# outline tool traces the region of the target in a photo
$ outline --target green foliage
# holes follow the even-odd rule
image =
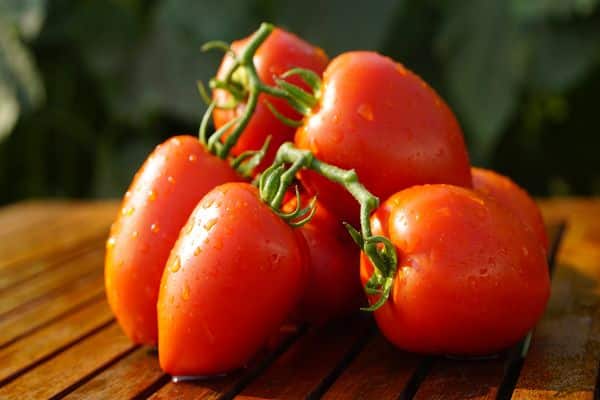
[[[598,147],[595,99],[600,80],[600,14],[598,0],[470,0],[443,2],[417,0],[362,2],[308,0],[302,3],[270,0],[241,1],[231,0],[108,0],[104,1],[34,0],[3,0],[0,4],[0,204],[29,196],[119,196],[139,165],[153,146],[173,133],[195,132],[204,108],[195,84],[198,79],[208,80],[218,66],[219,54],[200,52],[201,43],[214,39],[232,40],[246,36],[264,20],[274,22],[321,46],[332,56],[351,49],[376,49],[402,62],[423,77],[442,94],[455,111],[467,136],[473,162],[498,168],[537,193],[597,193],[600,185],[600,163],[593,149]]]

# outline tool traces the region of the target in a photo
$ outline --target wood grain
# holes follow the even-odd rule
[[[8,290],[0,291],[0,318],[11,310],[23,306],[32,301],[50,293],[60,291],[64,287],[89,274],[102,271],[103,266],[104,248],[85,253],[58,266],[57,266],[47,273],[36,276],[22,284],[12,287]]]
[[[337,365],[356,342],[369,331],[370,319],[354,318],[343,322],[329,325],[321,329],[311,331],[302,337],[285,353],[271,365],[269,369],[248,386],[235,399],[276,398],[297,399],[306,398]]]
[[[35,229],[20,230],[9,234],[9,240],[0,240],[0,270],[14,265],[31,261],[52,253],[59,253],[94,239],[98,240],[108,235],[108,229],[119,207],[113,202],[97,202],[73,205],[50,221],[34,225]]]
[[[352,398],[361,399],[397,399],[399,395],[406,387],[412,376],[425,361],[424,357],[396,350],[381,334],[376,334],[371,339],[368,344],[358,356],[341,375],[323,396],[324,399],[337,400]]]
[[[73,400],[78,399],[129,399],[143,392],[156,382],[168,377],[160,368],[158,364],[156,352],[146,348],[139,348],[106,370],[91,379],[64,398]]]
[[[7,314],[0,318],[0,349],[4,347],[11,342],[68,313],[73,313],[82,305],[94,300],[98,300],[104,297],[104,281],[102,272],[100,270],[95,273],[85,276],[71,284],[38,299],[27,304],[27,307],[23,307]]]
[[[46,362],[38,366],[0,389],[0,398],[15,399],[35,398],[36,399],[49,398],[62,392],[67,391],[73,386],[121,356],[135,348],[115,323],[111,325],[62,352]]]
[[[547,219],[558,219],[563,218],[567,220],[567,231],[558,255],[558,262],[552,286],[552,293],[549,305],[543,318],[536,328],[530,350],[524,363],[513,395],[513,399],[540,399],[560,397],[562,399],[593,399],[597,382],[600,353],[600,202],[585,199],[577,200],[572,199],[568,201],[560,200],[542,202],[542,209]]]
[[[57,253],[51,253],[43,255],[38,258],[27,262],[8,265],[0,270],[0,293],[5,290],[9,289],[13,286],[20,284],[37,275],[51,271],[54,268],[93,249],[99,249],[105,246],[105,237],[103,236],[99,239],[93,239],[89,242],[84,242],[72,248],[68,248],[61,252]]]
[[[113,316],[106,301],[102,299],[67,316],[54,322],[26,337],[0,350],[0,384],[8,379],[12,379],[15,374],[19,374],[30,366],[54,354],[95,329],[113,320]]]

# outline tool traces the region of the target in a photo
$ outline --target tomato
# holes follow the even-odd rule
[[[307,117],[295,135],[295,142],[298,147],[310,150],[320,160],[347,169],[355,169],[362,183],[377,197],[386,198],[399,190],[415,185],[427,183],[445,183],[471,187],[470,165],[461,130],[452,112],[441,98],[419,77],[391,59],[372,52],[345,52],[333,60],[324,72],[322,91],[319,104]],[[311,192],[318,193],[320,201],[344,220],[356,223],[360,212],[356,201],[340,187],[311,171],[303,171],[300,175],[302,181]]]
[[[296,316],[301,320],[320,325],[330,320],[340,318],[358,310],[364,301],[364,296],[360,282],[359,269],[359,249],[338,219],[317,201],[316,213],[310,221],[299,228],[307,243],[309,253],[308,282]],[[295,197],[283,207],[285,211],[293,210],[296,204]]]
[[[483,193],[491,197],[503,206],[509,209],[523,222],[529,225],[536,235],[540,243],[547,253],[549,243],[543,219],[541,213],[534,200],[528,195],[526,191],[509,178],[493,171],[479,168],[472,168],[473,186],[476,191]]]
[[[549,274],[544,252],[531,230],[509,211],[490,198],[468,189],[447,185],[426,185],[410,188],[393,195],[382,204],[371,217],[372,234],[387,236],[397,249],[398,266],[390,297],[374,314],[380,330],[394,345],[406,350],[424,353],[464,355],[484,355],[494,353],[515,344],[533,327],[543,312],[550,293]],[[372,266],[366,257],[361,254],[361,280],[365,283],[372,272]],[[374,302],[378,296],[370,296],[370,302]]]
[[[293,68],[298,67],[311,70],[321,75],[328,62],[328,58],[321,48],[315,47],[296,36],[277,27],[259,48],[253,58],[254,63],[259,77],[264,84],[274,85],[274,78]],[[237,155],[247,150],[256,150],[261,148],[269,134],[272,138],[268,151],[265,158],[258,168],[259,171],[271,164],[277,149],[283,142],[292,140],[295,129],[284,124],[273,115],[266,105],[265,101],[269,101],[282,115],[295,120],[301,119],[300,115],[295,111],[283,100],[263,93],[259,98],[259,103],[248,125],[244,130],[236,145],[232,148],[232,153]],[[215,128],[219,128],[232,119],[241,115],[245,108],[245,104],[241,103],[234,109],[216,109],[213,114]],[[223,90],[214,90],[213,97],[217,104],[226,104],[230,99],[230,94]],[[217,74],[218,78],[223,78],[231,66],[233,59],[229,56],[225,56]],[[241,53],[250,38],[246,38],[232,43],[231,48],[237,54]],[[289,82],[309,90],[308,86],[296,76],[285,79]]]
[[[106,246],[105,269],[105,284],[109,304],[126,334],[136,343],[153,345],[157,343],[156,304],[161,276],[170,252],[182,227],[198,202],[209,190],[222,183],[240,180],[232,168],[224,161],[208,153],[196,138],[189,136],[177,136],[168,140],[154,150],[136,175],[123,201],[121,210],[112,226]]]
[[[195,208],[173,249],[163,275],[158,301],[159,351],[160,366],[167,372],[174,375],[210,375],[228,372],[243,366],[264,346],[298,303],[305,287],[306,279],[306,244],[300,234],[288,225],[260,200],[257,189],[246,183],[231,183],[217,187],[206,195]]]

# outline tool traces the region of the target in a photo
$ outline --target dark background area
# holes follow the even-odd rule
[[[0,204],[33,197],[117,197],[122,194],[139,165],[154,146],[174,133],[195,133],[204,107],[196,88],[196,80],[208,80],[218,67],[219,55],[200,53],[201,43],[214,39],[232,40],[249,35],[261,21],[269,21],[289,29],[324,49],[331,57],[350,49],[373,49],[395,58],[427,80],[452,105],[464,129],[473,164],[491,167],[511,176],[537,196],[573,194],[580,195],[600,194],[600,12],[597,0],[576,0],[354,1],[286,1],[102,0],[0,0]]]

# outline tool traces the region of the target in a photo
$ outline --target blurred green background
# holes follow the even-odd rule
[[[204,108],[194,82],[212,77],[220,59],[217,54],[201,54],[199,45],[211,39],[231,40],[249,35],[264,20],[279,24],[325,49],[330,57],[350,49],[376,49],[404,63],[435,87],[454,109],[465,131],[473,163],[492,167],[511,176],[536,195],[600,194],[600,12],[598,0],[547,0],[365,1],[329,0],[279,1],[189,0],[0,0],[0,204],[31,197],[50,196],[97,197],[120,196],[146,155],[157,144],[174,133],[195,132]]]

